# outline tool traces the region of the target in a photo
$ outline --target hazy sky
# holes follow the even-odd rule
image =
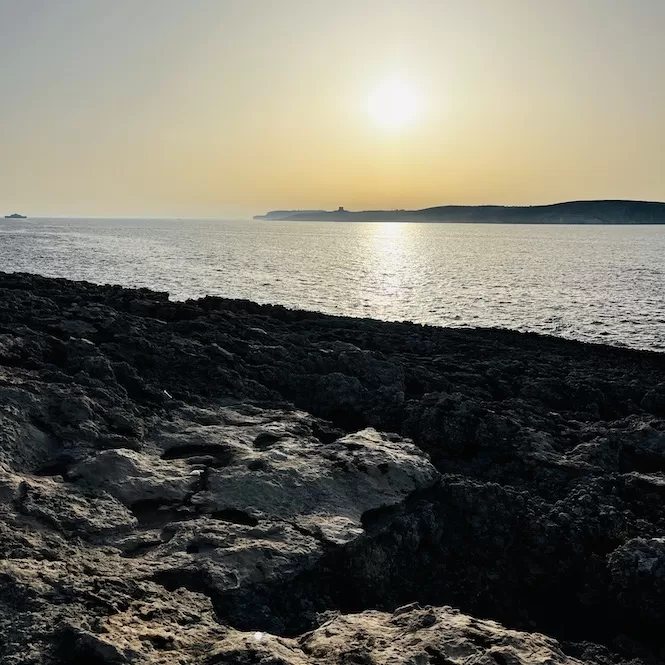
[[[408,208],[450,203],[532,203],[581,198],[625,198],[665,200],[665,0],[0,0],[0,211],[42,215],[235,216],[284,207]],[[406,102],[417,108],[410,121],[398,128],[383,126],[380,109],[368,114],[368,100],[376,89],[397,78],[409,90]]]

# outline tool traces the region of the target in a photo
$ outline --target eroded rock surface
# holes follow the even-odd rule
[[[0,273],[0,656],[8,664],[121,663],[291,663],[449,665],[536,663],[655,663],[665,661],[662,623],[665,618],[665,423],[662,408],[665,356],[500,331],[464,331],[339,318],[215,298],[175,304],[164,294]]]
[[[581,661],[566,656],[556,641],[543,635],[508,630],[496,622],[478,620],[447,607],[440,608],[405,606],[396,610],[392,615],[375,611],[333,617],[318,628],[296,640],[286,640],[262,633],[244,634],[233,631],[215,647],[209,662],[219,664],[270,662],[286,665],[351,665],[369,662],[373,665],[423,665],[443,663],[451,665],[496,665],[506,663],[514,665],[580,665]]]

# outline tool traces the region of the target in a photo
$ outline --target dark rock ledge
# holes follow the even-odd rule
[[[453,330],[340,318],[216,298],[173,304],[165,294],[0,272],[0,662],[7,665],[124,664],[398,665],[635,664],[665,662],[665,356],[496,330]]]

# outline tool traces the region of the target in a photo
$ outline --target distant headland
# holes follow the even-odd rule
[[[475,206],[459,205],[440,206],[416,210],[383,210],[349,211],[341,207],[334,211],[318,210],[277,210],[255,216],[255,220],[292,221],[423,222],[476,223],[586,224],[665,224],[665,203],[627,200],[597,200],[593,201],[572,201],[545,205],[523,206],[482,205]]]

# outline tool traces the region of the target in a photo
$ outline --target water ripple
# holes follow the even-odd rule
[[[663,350],[665,342],[665,226],[573,226],[344,223],[227,222],[159,220],[85,220],[44,219],[20,221],[0,220],[0,269],[169,291],[173,299],[194,298],[209,294],[274,303],[337,314],[453,326],[496,326],[627,346]]]

